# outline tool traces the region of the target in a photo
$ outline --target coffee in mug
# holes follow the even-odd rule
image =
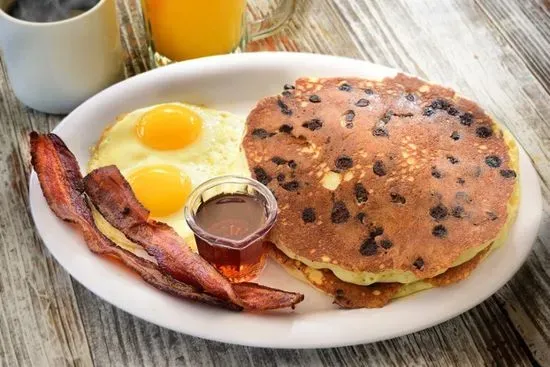
[[[8,79],[17,98],[26,105],[42,112],[64,114],[69,112],[90,97],[123,78],[123,58],[115,0],[0,0],[0,54],[6,66]]]
[[[6,13],[14,18],[30,22],[54,22],[69,19],[79,15],[89,10],[99,3],[99,0],[17,0],[6,9]]]

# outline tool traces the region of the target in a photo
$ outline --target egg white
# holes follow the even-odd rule
[[[202,130],[197,140],[184,148],[172,150],[156,150],[145,145],[137,138],[135,127],[141,116],[148,111],[161,105],[150,106],[133,111],[120,117],[113,125],[105,129],[99,142],[92,148],[90,160],[88,164],[88,172],[100,167],[111,165],[116,165],[124,177],[128,178],[134,171],[149,165],[166,164],[174,166],[189,177],[193,189],[205,181],[218,176],[232,174],[244,176],[250,175],[244,153],[241,148],[241,144],[245,129],[245,119],[227,112],[219,111],[189,104],[175,102],[168,104],[182,106],[191,110],[199,115],[203,119]],[[169,224],[195,250],[196,246],[193,234],[184,219],[182,206],[177,212],[165,217],[153,217],[153,219]],[[116,243],[128,249],[134,247],[122,234],[104,220],[98,212],[94,210],[94,217],[100,230]]]

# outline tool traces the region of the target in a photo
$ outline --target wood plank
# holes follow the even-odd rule
[[[125,51],[125,70],[126,78],[135,75],[150,69],[147,47],[141,12],[138,1],[131,1],[117,0],[117,10],[120,24],[122,45]]]
[[[529,69],[542,85],[549,94],[550,92],[550,50],[550,4],[544,0],[515,1],[509,0],[482,0],[476,0],[476,4],[480,7],[498,32],[519,55]]]
[[[59,118],[32,112],[20,105],[11,92],[6,81],[6,72],[4,66],[0,64],[0,151],[0,273],[0,365],[17,366],[37,365],[41,366],[86,365],[91,364],[91,357],[87,345],[86,337],[77,310],[77,305],[69,275],[58,265],[44,248],[34,230],[32,221],[28,213],[28,187],[29,159],[27,139],[28,132],[33,129],[48,131],[58,122]]]

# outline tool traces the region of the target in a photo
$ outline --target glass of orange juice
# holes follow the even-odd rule
[[[292,14],[295,4],[295,0],[280,0],[267,17],[259,20],[247,22],[246,16],[247,0],[141,0],[152,66],[160,66],[172,62],[219,54],[235,52],[242,50],[248,41],[259,39],[274,33],[281,27]]]

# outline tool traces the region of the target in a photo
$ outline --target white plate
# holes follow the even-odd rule
[[[521,204],[518,217],[508,242],[484,261],[468,279],[452,286],[425,291],[396,301],[381,309],[340,310],[333,306],[329,298],[289,276],[275,264],[269,264],[259,281],[264,284],[305,293],[305,301],[293,311],[264,314],[236,313],[177,299],[153,288],[125,269],[91,253],[78,233],[54,216],[46,204],[35,174],[30,178],[30,204],[36,226],[46,245],[56,259],[75,279],[104,300],[142,319],[176,331],[204,338],[231,343],[265,347],[292,348],[332,347],[377,341],[403,335],[435,325],[456,316],[482,302],[506,283],[520,267],[532,247],[541,218],[542,202],[536,173],[527,155],[521,150],[520,158]],[[229,111],[245,116],[259,98],[279,93],[284,83],[291,83],[299,76],[342,76],[381,77],[395,75],[395,70],[362,61],[323,55],[283,53],[245,53],[189,61],[154,70],[126,80],[100,93],[83,104],[61,122],[54,132],[62,138],[75,155],[83,169],[89,157],[89,149],[98,139],[104,127],[119,114],[151,104],[179,100]]]

